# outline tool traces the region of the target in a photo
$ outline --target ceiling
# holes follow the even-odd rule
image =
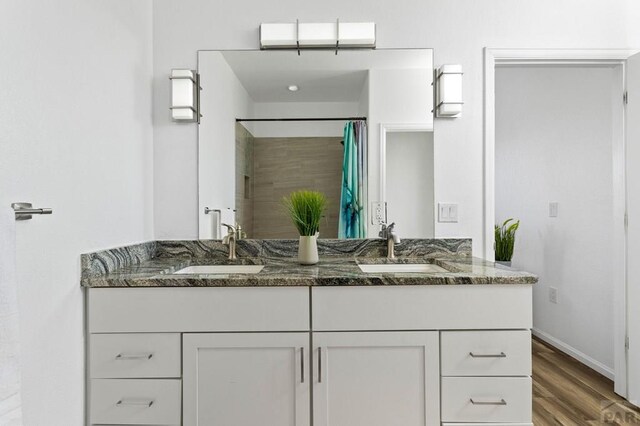
[[[432,49],[384,49],[382,50],[346,50],[337,52],[324,50],[318,51],[303,50],[299,57],[296,51],[225,51],[221,53],[252,99],[256,102],[359,102],[369,69],[389,69],[428,68]],[[286,88],[291,85],[299,85],[299,91],[291,92]]]

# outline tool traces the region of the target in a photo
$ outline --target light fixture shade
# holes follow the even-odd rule
[[[436,117],[460,117],[462,112],[463,103],[462,96],[462,78],[463,74],[461,65],[443,65],[438,69],[436,79]]]
[[[195,71],[187,69],[172,69],[170,77],[171,83],[171,113],[173,121],[192,122],[199,122],[199,76]]]
[[[297,35],[297,28],[296,23],[284,23],[280,24],[261,24],[260,30],[261,48],[292,48],[296,47]]]
[[[338,31],[337,23],[299,23],[298,38],[301,47],[334,47],[338,39]]]
[[[339,33],[341,46],[350,47],[365,47],[374,48],[376,44],[376,30],[375,23],[339,23],[340,28]]]
[[[262,49],[272,49],[311,48],[357,47],[364,48],[374,48],[376,41],[375,23],[345,23],[336,21],[331,23],[263,23],[260,27],[260,40]]]

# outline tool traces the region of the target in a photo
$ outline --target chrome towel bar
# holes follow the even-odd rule
[[[22,220],[28,220],[32,219],[32,215],[45,215],[52,214],[52,208],[32,208],[32,203],[20,202],[16,203],[12,203],[11,206],[15,212],[15,220],[21,221]]]

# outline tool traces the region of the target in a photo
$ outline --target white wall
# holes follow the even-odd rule
[[[359,108],[359,103],[355,102],[261,102],[253,104],[253,118],[312,117],[353,117],[358,116]],[[251,122],[252,134],[256,137],[324,137],[343,136],[345,121],[333,121],[321,122],[306,121],[302,122]]]
[[[42,1],[7,0],[2,2],[0,17],[0,164],[0,278],[3,286],[18,286],[24,425],[66,426],[83,424],[84,388],[83,299],[80,284],[80,253],[152,239],[153,235],[151,86],[152,80],[152,38],[151,1],[131,1],[127,2],[68,0],[54,2]],[[52,216],[37,216],[31,221],[15,222],[9,206],[13,201],[31,201],[38,207],[53,207]],[[5,379],[3,363],[0,375]]]
[[[398,233],[402,238],[434,238],[435,233],[434,206],[434,157],[433,132],[393,132],[386,135],[386,185],[388,189],[386,195],[388,214],[388,222],[395,222]]]
[[[223,235],[221,228],[214,235],[215,214],[204,215],[204,207],[222,210],[222,223],[235,223],[235,218],[232,212],[235,208],[236,199],[235,184],[236,169],[235,155],[236,145],[235,118],[251,116],[253,107],[250,97],[220,52],[201,52],[199,56],[199,66],[202,86],[201,107],[202,116],[199,131],[199,161],[198,165],[199,183],[198,213],[195,219],[199,220],[199,238],[207,239]],[[172,166],[180,171],[180,164],[176,163]],[[180,224],[181,218],[175,217],[176,222]],[[156,176],[164,181],[165,177]],[[166,237],[155,235],[159,239]],[[174,175],[169,174],[169,179]]]
[[[514,266],[539,275],[540,281],[534,288],[534,329],[570,348],[591,359],[583,359],[601,371],[610,374],[614,364],[614,260],[614,145],[613,136],[620,124],[614,117],[613,96],[617,99],[615,111],[621,117],[621,70],[607,67],[537,67],[517,68],[510,67],[496,69],[496,218],[498,222],[511,217],[521,219],[513,261]],[[559,202],[559,217],[549,217],[549,202]],[[558,304],[549,302],[549,286],[558,288]]]
[[[358,108],[358,116],[368,116],[369,112],[369,73],[367,70],[367,75],[363,85],[362,91],[359,99]]]
[[[438,120],[436,124],[436,182],[436,198],[459,203],[460,221],[443,229],[439,236],[450,235],[473,237],[474,252],[481,253],[483,228],[483,150],[482,129],[483,47],[616,48],[640,46],[640,26],[636,25],[640,5],[634,0],[607,2],[562,1],[490,0],[479,2],[460,0],[357,1],[326,0],[316,3],[283,0],[277,3],[252,0],[228,2],[155,0],[154,5],[154,131],[156,183],[156,229],[158,237],[197,238],[196,208],[197,186],[197,145],[196,126],[177,126],[168,121],[169,87],[167,76],[172,67],[196,67],[196,49],[259,48],[258,27],[261,22],[290,22],[296,20],[314,22],[333,21],[337,17],[344,21],[376,21],[378,47],[435,47],[435,64],[461,63],[464,71],[464,114],[462,118],[451,120]]]

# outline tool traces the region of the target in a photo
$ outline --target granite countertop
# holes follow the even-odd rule
[[[319,245],[320,261],[317,265],[305,266],[299,264],[295,256],[298,242],[291,240],[243,240],[238,242],[238,261],[226,260],[226,249],[218,240],[192,241],[152,242],[83,255],[82,285],[86,287],[182,287],[331,286],[508,284],[535,284],[538,279],[535,275],[519,271],[470,256],[470,240],[413,240],[403,241],[404,247],[396,246],[397,259],[383,258],[384,248],[380,240],[323,240]],[[388,263],[435,264],[447,272],[419,273],[365,273],[360,270],[358,264],[383,264]],[[172,274],[184,267],[197,265],[265,265],[257,274]]]

